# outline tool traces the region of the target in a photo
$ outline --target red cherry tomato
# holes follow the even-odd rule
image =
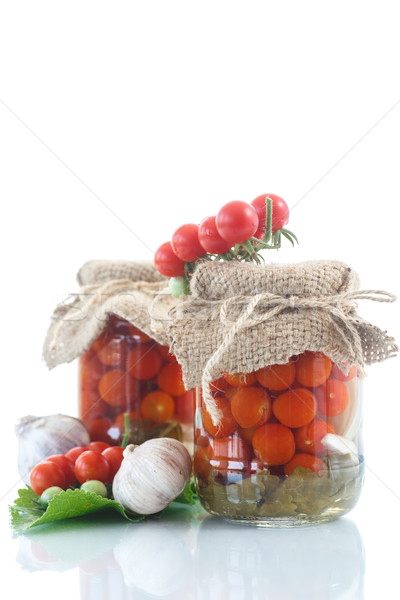
[[[64,455],[68,458],[69,458],[74,464],[79,455],[86,451],[86,447],[83,447],[77,446],[72,448]]]
[[[193,262],[205,254],[204,250],[199,241],[198,233],[199,231],[199,226],[195,224],[184,224],[176,230],[172,236],[171,244],[174,252],[179,259],[183,261]]]
[[[251,204],[255,209],[258,215],[259,221],[259,225],[255,235],[258,239],[262,239],[265,233],[266,221],[266,197],[268,196],[272,201],[272,232],[282,228],[289,222],[289,208],[285,201],[280,197],[274,194],[262,194],[253,200]]]
[[[48,461],[43,461],[33,468],[30,474],[30,484],[35,494],[40,495],[49,487],[56,486],[60,487],[64,489],[66,488],[64,472],[58,464]]]
[[[245,242],[254,235],[258,228],[259,222],[258,216],[254,207],[247,203],[242,201],[233,201],[226,204],[221,208],[216,217],[216,225],[218,232],[223,239],[233,244]]]
[[[229,251],[232,245],[231,243],[223,239],[218,232],[216,225],[216,216],[211,216],[204,219],[200,224],[198,234],[199,242],[206,252],[216,254],[222,254]]]
[[[90,450],[95,451],[102,453],[105,450],[111,446],[107,443],[103,441],[94,441],[92,442],[91,442],[87,445],[86,450]]]
[[[54,463],[58,465],[62,470],[64,474],[65,478],[65,483],[66,489],[74,484],[76,480],[74,468],[74,462],[68,457],[64,455],[58,454],[60,455],[53,455],[47,458],[46,460]]]
[[[92,421],[86,425],[90,438],[97,441],[101,441],[105,442],[109,444],[115,443],[115,441],[119,436],[119,432],[114,428],[113,423],[109,418],[100,418]]]
[[[166,242],[159,247],[156,252],[154,258],[154,263],[157,270],[163,275],[167,277],[178,277],[184,275],[184,267],[185,263],[176,256],[173,250],[170,242]]]
[[[133,348],[128,355],[126,365],[128,371],[132,377],[138,380],[148,380],[156,376],[160,369],[163,361],[161,356],[155,347],[143,346],[139,346]]]
[[[100,453],[95,451],[87,450],[78,457],[75,463],[75,472],[77,480],[80,484],[93,479],[103,482],[109,481],[110,466],[106,458]]]
[[[175,408],[174,417],[179,423],[186,424],[193,424],[194,420],[195,408],[195,399],[193,390],[190,390],[181,395],[177,396],[174,400]]]
[[[186,392],[182,377],[182,370],[180,366],[177,362],[165,364],[162,368],[158,374],[157,379],[157,383],[160,389],[165,392],[173,396],[183,395]]]
[[[109,477],[108,481],[111,483],[113,480],[115,475],[119,469],[121,465],[123,458],[123,454],[124,448],[117,446],[113,446],[115,447],[110,447],[104,450],[102,454],[106,459],[109,465]]]

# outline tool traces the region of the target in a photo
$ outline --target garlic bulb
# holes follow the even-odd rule
[[[191,459],[188,451],[182,443],[174,439],[166,438],[150,439],[139,446],[131,444],[126,447],[123,454],[124,458],[120,468],[113,481],[113,494],[115,499],[128,511],[140,514],[153,514],[160,511],[169,505],[180,493],[190,478],[192,465]]]
[[[35,465],[53,454],[64,454],[70,449],[75,446],[85,446],[90,442],[90,438],[86,428],[81,421],[73,417],[61,414],[56,414],[47,416],[39,417],[28,415],[21,418],[15,426],[15,430],[18,440],[18,469],[21,477],[25,483],[29,483],[29,475],[31,470]]]

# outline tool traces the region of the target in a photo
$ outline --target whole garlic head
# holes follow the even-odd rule
[[[139,514],[154,514],[166,508],[181,492],[190,478],[192,466],[192,462],[188,451],[182,443],[174,439],[165,438],[151,439],[138,446],[131,444],[126,447],[123,454],[124,458],[120,468],[113,481],[113,496],[126,510]]]
[[[75,446],[85,446],[89,443],[90,439],[88,432],[84,424],[78,419],[67,415],[59,414],[39,417],[30,415],[20,418],[15,427],[15,431],[18,439],[18,469],[21,477],[25,483],[29,483],[29,475],[31,470],[35,465],[53,454],[64,454],[70,449]]]

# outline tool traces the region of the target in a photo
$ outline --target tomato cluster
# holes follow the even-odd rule
[[[249,374],[225,374],[209,386],[222,418],[218,425],[214,424],[206,407],[200,403],[202,425],[197,426],[195,432],[196,451],[194,457],[194,472],[207,483],[211,472],[223,480],[235,473],[249,474],[263,468],[267,468],[277,475],[288,476],[298,464],[317,473],[326,466],[324,460],[328,452],[322,441],[327,433],[337,433],[335,426],[350,404],[348,382],[357,376],[357,368],[353,366],[347,376],[322,353],[307,352],[293,358],[286,364],[269,366]]]
[[[194,412],[194,391],[186,392],[182,379],[181,368],[167,348],[158,344],[151,338],[128,322],[116,316],[111,316],[104,330],[88,350],[80,357],[79,366],[80,376],[79,415],[89,431],[91,439],[101,440],[110,444],[119,444],[125,431],[124,413],[129,412],[130,421],[135,421],[139,427],[142,420],[150,421],[150,426],[174,420],[182,424],[192,423]]]
[[[86,447],[74,447],[64,455],[53,455],[35,466],[30,473],[30,484],[34,492],[39,495],[49,488],[56,486],[64,490],[75,486],[77,482],[81,484],[94,480],[111,483],[123,460],[123,448],[119,446],[113,446],[101,441],[90,442]]]
[[[191,223],[180,226],[174,233],[170,242],[166,242],[159,247],[155,254],[154,264],[160,273],[168,277],[182,277],[185,273],[185,263],[194,262],[207,254],[219,255],[227,253],[233,246],[247,242],[252,237],[262,240],[266,230],[266,196],[272,200],[272,232],[282,229],[289,221],[289,209],[285,201],[275,194],[262,194],[253,200],[251,204],[241,201],[233,201],[224,205],[215,216],[206,217],[199,225]]]

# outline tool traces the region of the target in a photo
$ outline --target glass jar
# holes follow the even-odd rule
[[[306,352],[290,359],[287,364],[270,366],[248,374],[227,374],[210,384],[211,395],[223,415],[218,425],[214,424],[203,401],[201,388],[196,389],[194,473],[200,501],[208,512],[228,519],[249,522],[264,526],[293,526],[332,520],[348,512],[356,503],[362,486],[364,469],[361,440],[361,401],[357,368],[352,366],[347,376],[327,357],[320,353]]]
[[[101,440],[113,445],[119,444],[125,432],[126,412],[129,416],[130,443],[140,444],[148,439],[156,437],[172,437],[184,442],[191,452],[193,448],[194,391],[185,391],[180,367],[166,346],[161,346],[146,334],[122,318],[112,315],[102,333],[79,359],[79,417],[85,424],[92,440]]]

